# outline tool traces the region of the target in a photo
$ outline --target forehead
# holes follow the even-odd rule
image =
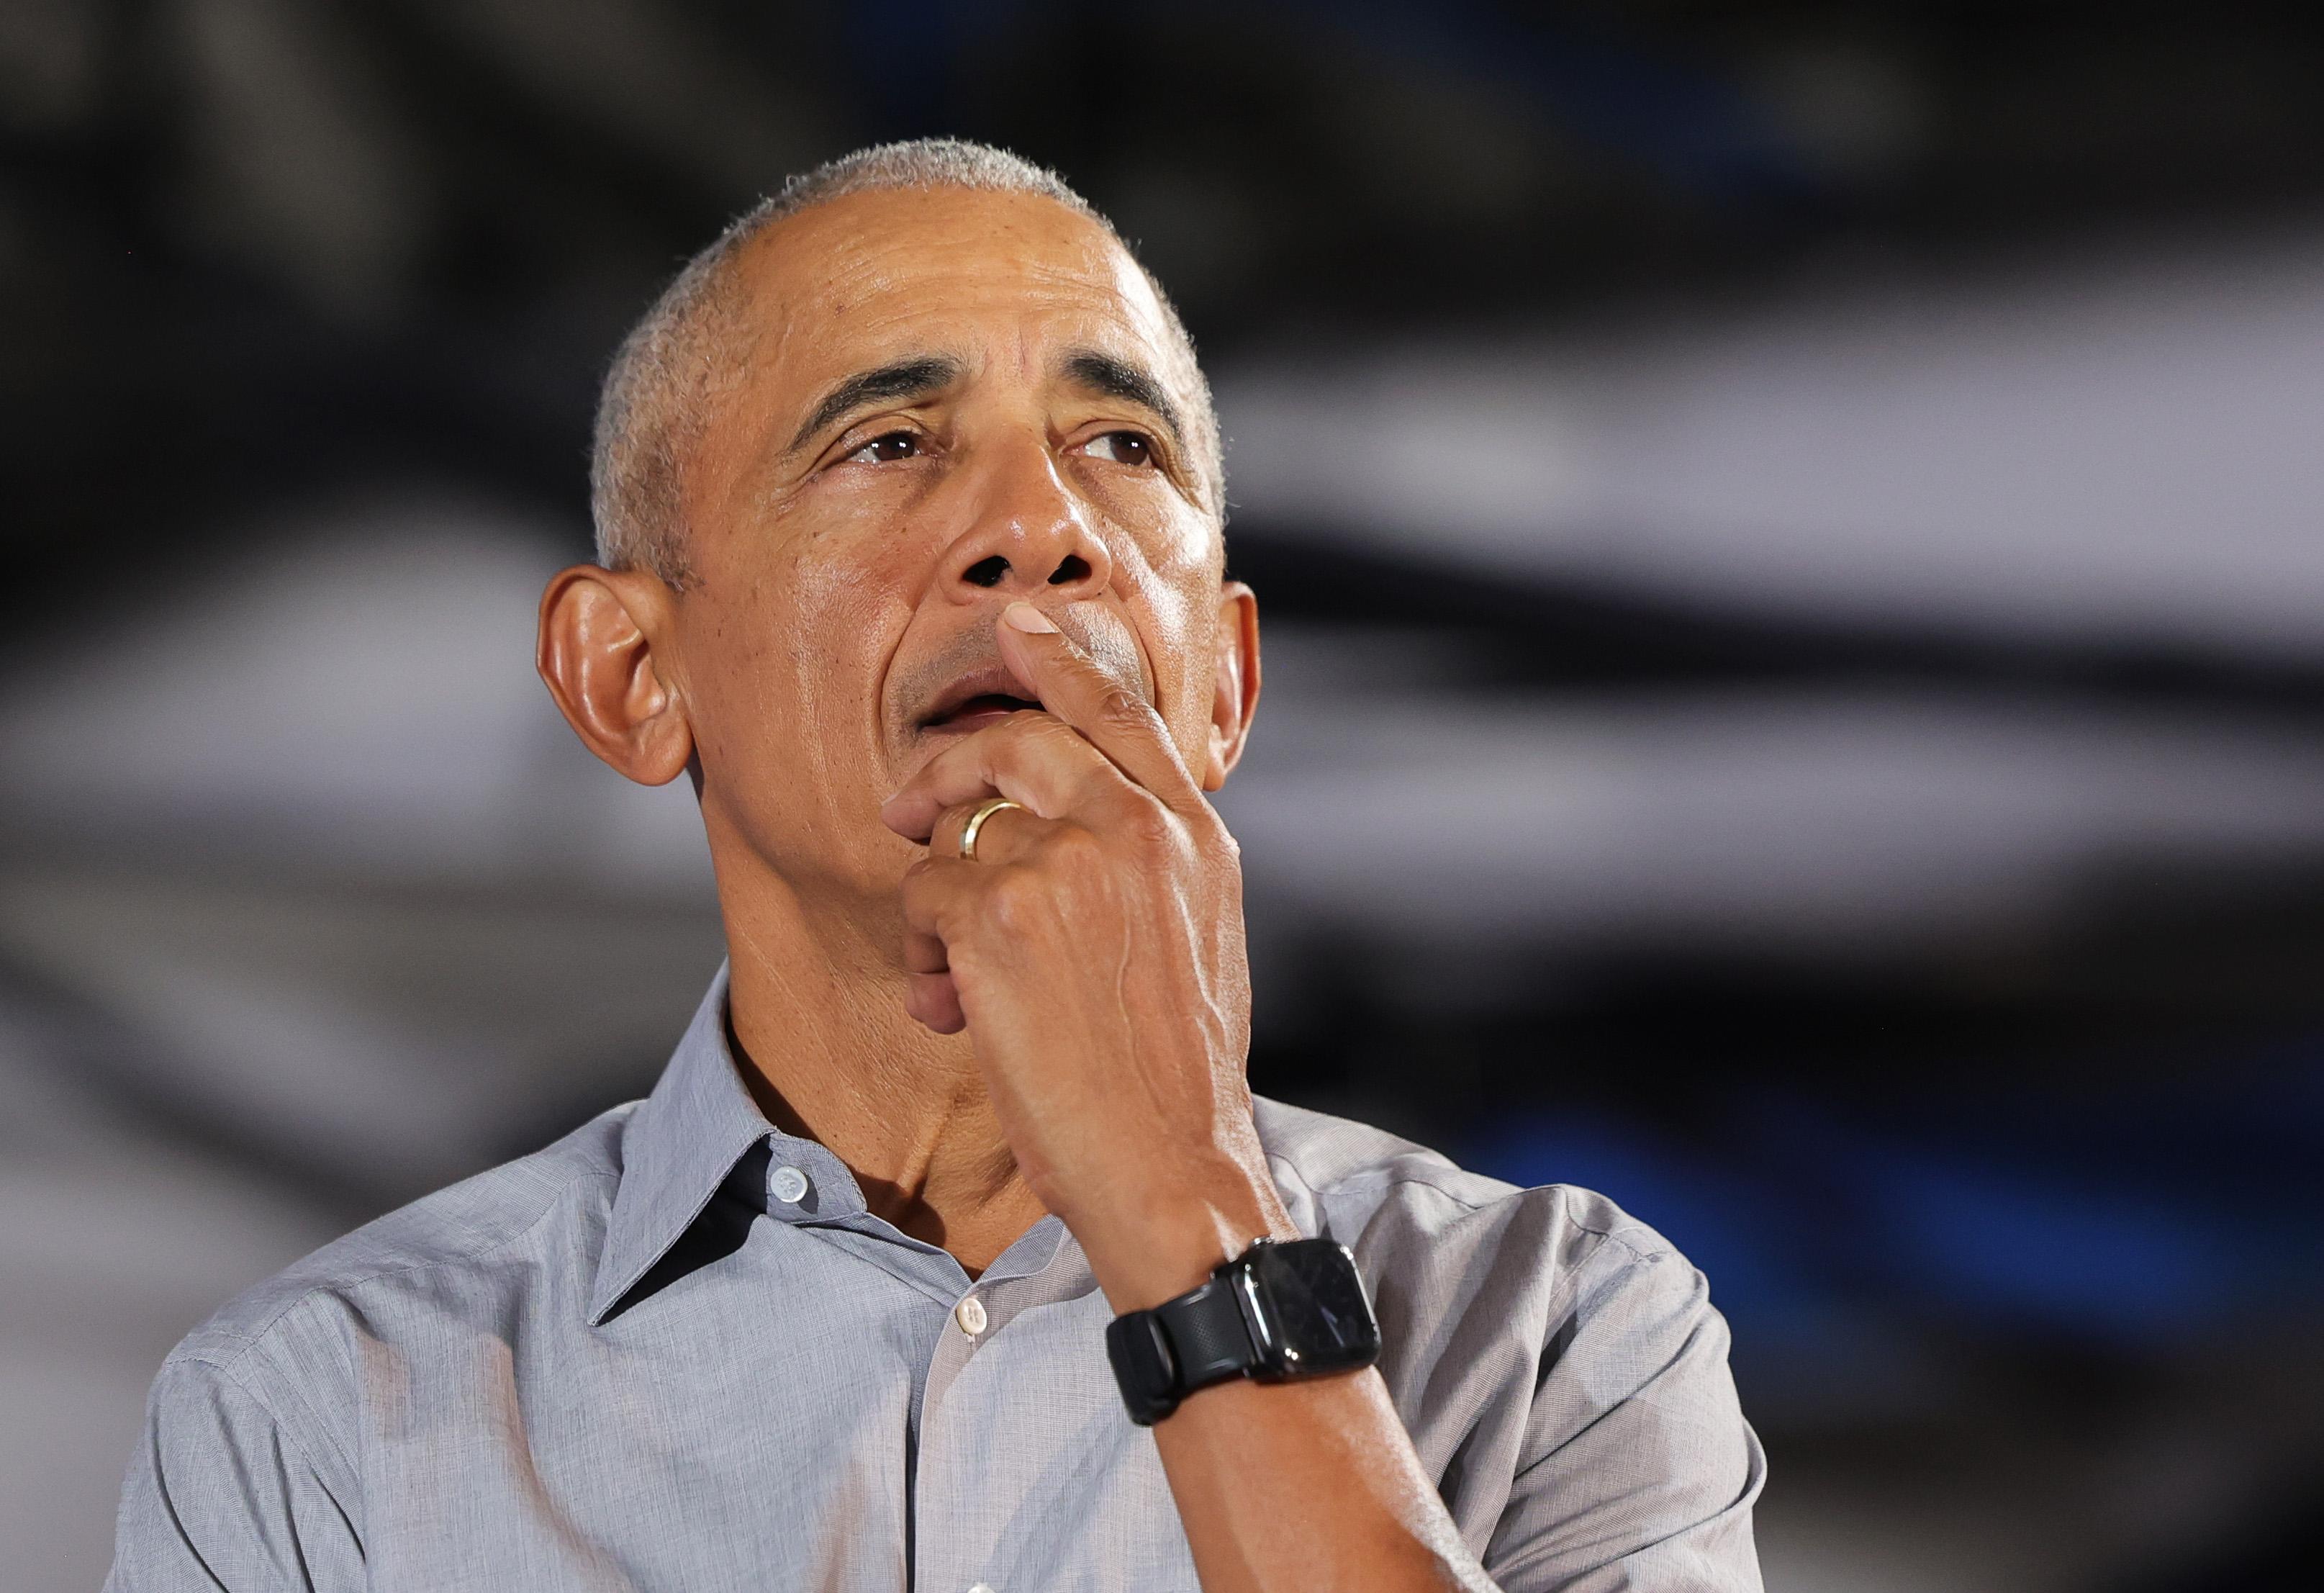
[[[1029,194],[941,189],[868,191],[828,202],[777,223],[747,245],[733,266],[753,375],[779,390],[761,394],[773,402],[806,403],[825,383],[900,356],[938,352],[964,356],[974,369],[1015,365],[1029,376],[1063,346],[1090,347],[1132,356],[1163,372],[1172,366],[1166,318],[1145,275],[1118,241],[1100,224],[1054,199]]]

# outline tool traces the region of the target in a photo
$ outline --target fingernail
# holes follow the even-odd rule
[[[1022,633],[1034,634],[1053,634],[1058,632],[1058,626],[1037,607],[1029,603],[1019,601],[1010,604],[1001,614],[1001,622]]]

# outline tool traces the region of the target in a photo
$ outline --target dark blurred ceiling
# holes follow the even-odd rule
[[[1208,4],[1148,13],[1027,1],[782,7],[702,0],[14,0],[0,15],[0,449],[16,613],[54,612],[201,558],[258,505],[366,477],[439,477],[576,514],[593,381],[612,342],[678,259],[782,175],[870,140],[941,130],[984,136],[1056,164],[1119,219],[1172,286],[1214,363],[1244,349],[1434,327],[1554,322],[1855,273],[1894,259],[1967,258],[2108,226],[2190,224],[2313,208],[2324,189],[2324,21],[2310,10],[2036,5]]]

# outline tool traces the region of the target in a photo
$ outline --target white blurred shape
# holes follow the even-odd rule
[[[0,801],[23,822],[60,829],[101,848],[153,841],[348,871],[473,882],[480,874],[697,894],[708,877],[698,820],[684,782],[654,792],[631,785],[591,759],[559,718],[532,668],[534,611],[545,578],[561,562],[548,535],[473,508],[438,504],[324,520],[286,550],[269,551],[118,620],[78,648],[16,663],[14,693],[0,710]]]
[[[1709,690],[1583,703],[1334,690],[1342,658],[1360,652],[1377,679],[1395,638],[1327,640],[1286,629],[1269,643],[1269,688],[1282,690],[1219,806],[1241,841],[1257,917],[1356,935],[1434,959],[1498,946],[1533,967],[1544,949],[1684,948],[1856,959],[2047,931],[2085,893],[2123,871],[2324,858],[2324,747],[2295,728],[2255,719],[1961,692],[1781,688]]]
[[[2311,659],[2324,657],[2324,242],[2298,235],[2212,255],[2120,255],[2015,278],[1827,285],[1754,314],[1594,338],[1274,359],[1222,373],[1218,391],[1233,448],[1231,496],[1249,523],[1333,534],[1470,569],[1647,594],[1699,607],[2058,639],[2116,640]]]
[[[112,1083],[344,1188],[398,1199],[443,1182],[642,1089],[717,963],[720,943],[698,812],[684,781],[654,792],[632,785],[586,755],[532,671],[533,612],[545,578],[561,561],[549,534],[474,507],[436,503],[317,519],[303,533],[120,617],[79,644],[19,659],[1,719],[0,968],[101,1021]]]

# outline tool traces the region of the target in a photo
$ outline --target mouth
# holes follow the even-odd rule
[[[1005,667],[996,663],[967,672],[946,685],[916,722],[917,728],[927,735],[964,735],[994,723],[1014,712],[1041,709],[1044,705],[1038,699],[1021,695],[1021,685]]]

